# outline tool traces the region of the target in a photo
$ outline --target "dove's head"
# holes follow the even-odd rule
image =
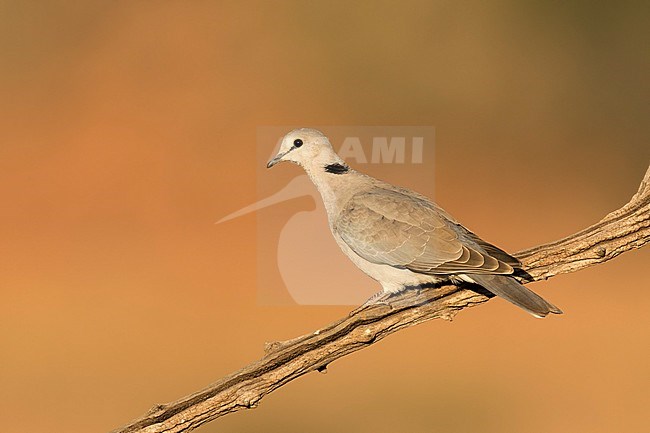
[[[301,166],[309,172],[313,167],[324,167],[331,164],[344,164],[342,159],[335,153],[328,138],[321,132],[315,129],[301,128],[289,132],[282,140],[278,154],[268,162],[267,167],[269,168],[283,161],[289,161]]]

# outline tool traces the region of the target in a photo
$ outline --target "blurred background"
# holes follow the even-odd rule
[[[597,221],[630,199],[650,162],[650,53],[650,3],[646,2],[320,2],[0,2],[0,35],[0,410],[5,433],[109,431],[144,413],[155,404],[175,400],[261,357],[264,342],[290,338],[312,331],[348,313],[348,307],[260,306],[256,303],[255,220],[269,215],[271,208],[219,226],[214,221],[256,200],[256,128],[260,125],[431,125],[436,127],[436,200],[469,228],[508,251],[515,251],[566,236]],[[258,409],[227,416],[201,428],[201,432],[355,431],[360,432],[647,432],[649,399],[650,295],[650,247],[624,254],[612,262],[531,286],[565,311],[565,315],[537,321],[499,299],[461,313],[452,323],[433,321],[402,332],[331,365],[327,375],[309,374],[266,397]]]

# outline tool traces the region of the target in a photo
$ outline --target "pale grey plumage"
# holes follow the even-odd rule
[[[512,266],[493,257],[480,247],[478,237],[471,238],[466,229],[446,218],[439,207],[410,193],[377,187],[355,195],[350,199],[334,224],[334,229],[355,252],[367,260],[417,272],[441,275],[460,273],[482,273],[511,274],[513,270]],[[508,256],[508,261],[513,262],[514,258]]]
[[[301,129],[290,132],[284,139],[279,156],[270,162],[269,167],[282,160],[288,160],[303,166],[321,194],[326,207],[331,230],[343,252],[364,272],[381,283],[385,292],[394,293],[406,287],[450,279],[454,281],[462,280],[479,284],[490,292],[507,300],[538,317],[543,317],[550,313],[562,313],[559,309],[519,283],[512,275],[521,265],[519,261],[504,251],[482,240],[457,222],[441,208],[422,195],[375,179],[352,170],[334,153],[326,137],[317,130]]]

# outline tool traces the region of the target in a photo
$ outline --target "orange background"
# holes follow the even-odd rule
[[[510,252],[562,237],[587,226],[630,199],[650,161],[649,7],[647,2],[551,4],[544,2],[326,2],[44,2],[11,2],[1,4],[0,197],[0,409],[4,433],[108,431],[147,411],[154,404],[175,400],[260,357],[264,342],[305,334],[348,313],[345,307],[261,307],[256,304],[255,214],[218,227],[215,220],[254,201],[257,125],[432,125],[436,127],[436,200],[468,227]],[[200,429],[204,432],[278,431],[439,432],[647,432],[649,367],[650,248],[628,253],[607,264],[532,286],[564,310],[565,315],[537,321],[500,300],[461,313],[453,323],[435,321],[402,332],[331,365],[327,375],[310,374],[269,395],[256,410],[227,416]]]

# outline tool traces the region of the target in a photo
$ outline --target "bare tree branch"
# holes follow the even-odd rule
[[[243,409],[254,408],[264,396],[303,374],[314,371],[324,371],[328,364],[335,360],[372,344],[392,333],[428,320],[439,318],[449,320],[462,309],[486,302],[489,298],[471,290],[448,285],[440,287],[406,292],[389,305],[377,305],[359,310],[313,333],[288,341],[268,344],[264,357],[202,390],[172,403],[155,406],[144,416],[117,430],[112,433],[158,433],[185,432],[226,414]],[[627,205],[608,215],[596,224],[564,239],[529,249],[515,254],[522,262],[529,276],[521,281],[535,281],[574,271],[605,262],[628,250],[639,248],[650,241],[650,167],[638,191]]]

